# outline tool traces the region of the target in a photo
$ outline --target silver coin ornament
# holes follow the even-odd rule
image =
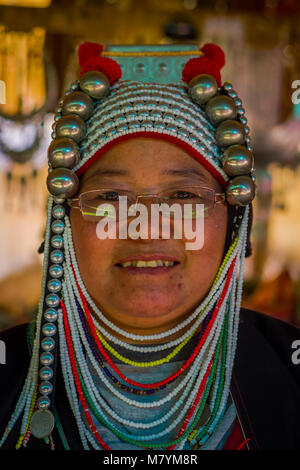
[[[47,187],[49,192],[54,196],[63,195],[66,197],[71,197],[78,191],[79,185],[79,181],[77,175],[68,168],[56,168],[48,174],[47,181]]]
[[[73,168],[77,163],[79,159],[80,155],[80,151],[78,146],[76,142],[69,138],[60,138],[52,141],[48,149],[48,156],[49,164],[54,168]]]
[[[189,93],[193,101],[200,105],[206,104],[212,97],[216,95],[218,88],[217,82],[213,76],[206,74],[200,74],[193,78],[189,84]]]
[[[247,176],[236,176],[231,180],[226,188],[226,199],[228,203],[232,205],[245,206],[251,203],[254,198],[255,194],[255,185],[251,177]]]
[[[79,85],[81,90],[86,93],[93,98],[100,99],[107,95],[109,90],[110,86],[109,80],[107,78],[102,72],[98,71],[89,71],[84,74],[80,79],[80,83]]]
[[[245,146],[239,145],[232,145],[227,148],[223,154],[222,161],[223,170],[225,171],[227,175],[232,176],[245,175],[249,173],[253,168],[253,155]]]
[[[225,95],[218,95],[210,99],[207,104],[205,109],[206,115],[211,123],[216,126],[221,122],[225,120],[235,120],[237,115],[236,109],[236,105],[233,99]]]
[[[233,120],[227,120],[220,123],[216,129],[215,133],[215,137],[218,147],[225,148],[232,145],[240,145],[244,143],[245,139],[245,133],[243,125],[237,121]]]
[[[42,439],[50,435],[54,428],[55,421],[53,415],[51,411],[47,409],[39,409],[33,413],[30,423],[30,430],[33,436],[37,438]]]
[[[86,133],[86,126],[83,120],[79,116],[71,114],[67,114],[69,115],[64,116],[58,121],[56,123],[55,128],[56,138],[69,138],[73,139],[77,144],[85,137]]]
[[[74,92],[66,96],[62,107],[62,114],[65,115],[70,114],[74,114],[78,115],[81,119],[86,120],[90,117],[93,111],[94,107],[93,100],[85,93],[81,91],[74,91]]]

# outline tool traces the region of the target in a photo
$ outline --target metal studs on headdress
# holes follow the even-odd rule
[[[213,76],[206,74],[201,74],[193,78],[189,84],[189,93],[193,101],[200,105],[203,105],[214,96],[216,95],[218,88],[217,82]]]
[[[106,76],[102,73],[98,71],[89,71],[82,76],[80,80],[80,86],[81,90],[90,96],[95,99],[99,99],[107,95],[109,90],[110,84]]]
[[[205,109],[206,117],[216,129],[215,132],[215,137],[217,144],[223,152],[222,161],[222,168],[228,176],[233,177],[229,182],[226,188],[226,199],[228,203],[232,205],[243,206],[250,204],[255,195],[255,179],[253,165],[253,157],[250,145],[249,129],[247,125],[247,120],[244,115],[245,111],[239,98],[228,81],[222,87],[218,89],[217,83],[214,77],[204,73],[193,78],[189,83],[189,93],[193,101],[201,106]]]
[[[80,152],[78,144],[83,140],[86,134],[86,126],[84,121],[88,119],[93,112],[94,106],[93,99],[100,99],[108,93],[110,84],[108,80],[102,72],[96,71],[89,71],[84,74],[81,79],[72,84],[70,89],[65,94],[56,113],[53,137],[54,139],[51,143],[48,150],[48,158],[51,169],[47,179],[47,186],[50,193],[54,196],[59,196],[64,199],[72,196],[78,191],[79,185],[78,177],[72,170],[78,162],[80,156]],[[80,86],[81,90],[77,90]]]

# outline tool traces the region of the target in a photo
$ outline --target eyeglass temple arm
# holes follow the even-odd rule
[[[215,193],[215,204],[222,202],[226,200],[226,196],[224,192],[222,193]],[[219,199],[218,197],[219,195]]]
[[[70,207],[79,209],[80,208],[79,203],[79,198],[71,198],[67,199],[67,202]]]

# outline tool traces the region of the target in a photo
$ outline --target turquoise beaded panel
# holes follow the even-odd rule
[[[199,54],[192,55],[187,53],[187,55],[171,56],[143,56],[137,57],[111,56],[120,64],[122,71],[122,80],[127,80],[147,82],[155,82],[163,84],[177,82],[181,80],[182,69],[188,60],[195,57],[199,57]],[[145,45],[141,46],[129,45],[124,46],[118,45],[111,45],[106,47],[106,51],[118,52],[170,52],[199,51],[198,45],[191,45],[187,44],[181,45],[175,44],[169,45]]]

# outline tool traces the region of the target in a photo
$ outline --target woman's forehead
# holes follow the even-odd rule
[[[118,143],[113,146],[91,165],[81,177],[81,183],[94,178],[116,178],[129,179],[146,172],[149,177],[152,175],[159,175],[163,178],[168,179],[190,179],[203,183],[207,182],[214,183],[219,186],[218,182],[204,166],[180,147],[172,143],[162,140],[147,138],[134,138]]]

